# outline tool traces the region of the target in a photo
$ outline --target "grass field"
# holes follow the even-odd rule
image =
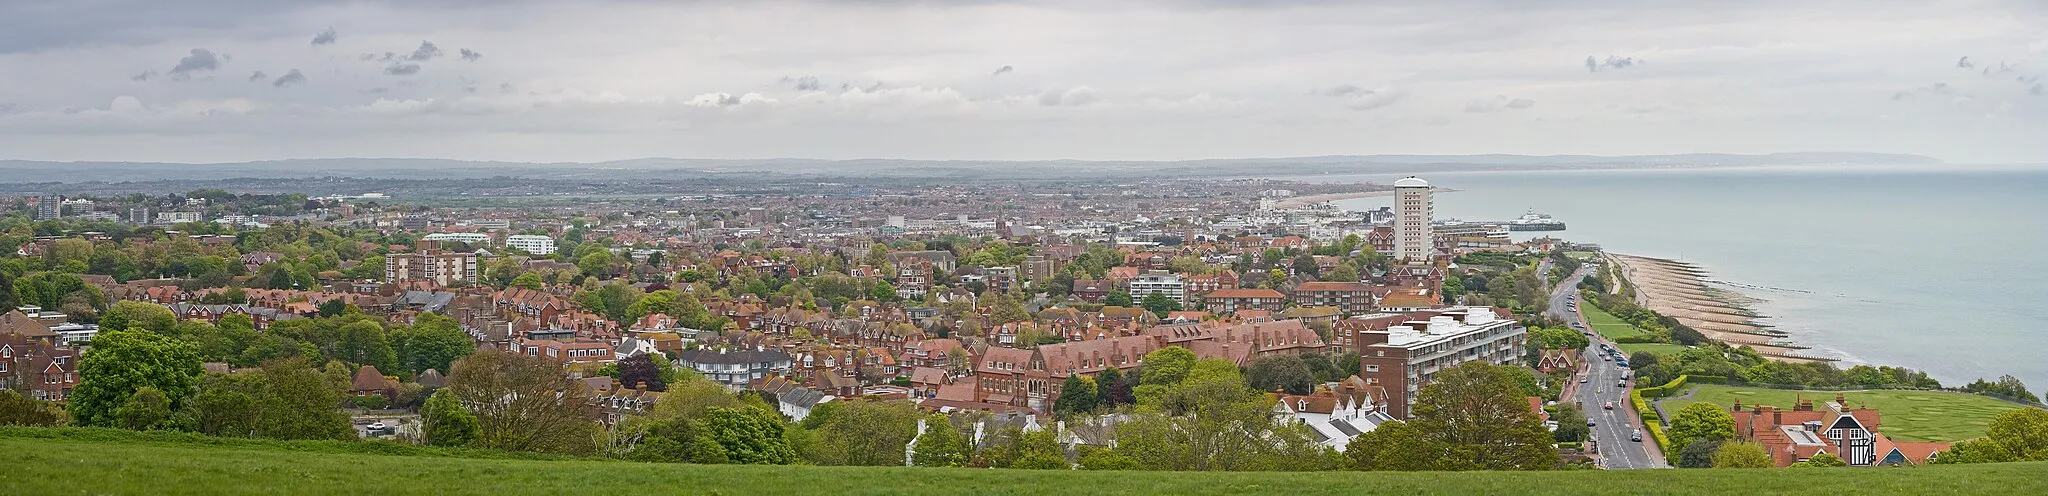
[[[2048,494],[2048,462],[1875,469],[1682,470],[1442,473],[1206,473],[1039,471],[881,467],[813,467],[649,464],[588,460],[541,461],[290,451],[259,443],[215,445],[10,437],[0,431],[0,494],[473,494],[499,496],[517,494],[1067,494],[1345,494],[1595,494],[1625,492],[1725,495],[1738,486],[1741,494],[1811,494],[1819,487],[1852,487],[1865,494],[1923,494],[1934,488],[1950,494]]]
[[[1673,354],[1685,351],[1687,349],[1684,345],[1661,343],[1620,343],[1615,346],[1626,355],[1631,356],[1640,351],[1647,351],[1659,355]]]
[[[1585,304],[1580,307],[1593,331],[1610,340],[1628,336],[1645,335],[1645,332],[1609,314],[1590,304]]]
[[[1990,420],[2004,411],[2025,407],[1982,396],[1944,392],[1900,390],[1874,390],[1844,393],[1851,406],[1862,404],[1879,410],[1881,421],[1878,431],[1893,439],[1912,442],[1931,441],[1956,441],[1982,436]],[[1702,385],[1687,399],[1668,399],[1661,404],[1665,412],[1674,412],[1691,403],[1705,401],[1726,407],[1739,400],[1745,405],[1761,404],[1786,409],[1792,408],[1799,396],[1813,400],[1818,409],[1834,398],[1834,392],[1785,390],[1714,385]]]

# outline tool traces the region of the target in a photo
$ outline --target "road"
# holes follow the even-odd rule
[[[1632,435],[1640,431],[1641,419],[1630,409],[1623,375],[1628,372],[1610,359],[1603,360],[1602,344],[1613,344],[1594,334],[1588,347],[1583,353],[1589,364],[1581,377],[1585,382],[1574,384],[1576,391],[1570,396],[1578,401],[1588,416],[1595,424],[1592,428],[1592,439],[1602,467],[1608,469],[1670,468],[1644,431],[1644,441],[1631,441]],[[1547,314],[1564,322],[1577,324],[1582,332],[1590,332],[1590,327],[1576,306],[1578,282],[1593,271],[1589,264],[1557,284],[1551,295]],[[1602,408],[1610,402],[1615,406],[1612,410]]]

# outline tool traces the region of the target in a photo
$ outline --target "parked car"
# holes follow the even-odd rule
[[[1583,383],[1587,383],[1589,382],[1589,378],[1585,378],[1583,376],[1579,382],[1583,384]]]
[[[1595,421],[1590,419],[1587,422],[1587,426],[1590,427],[1595,427],[1596,425]]]
[[[1631,441],[1636,442],[1642,442],[1642,435],[1641,431],[1637,430],[1632,432],[1631,437]]]

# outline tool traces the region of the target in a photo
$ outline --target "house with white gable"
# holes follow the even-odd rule
[[[1322,386],[1310,395],[1277,394],[1275,413],[1292,417],[1298,422],[1312,429],[1321,443],[1342,452],[1351,440],[1361,434],[1372,431],[1379,425],[1396,419],[1386,413],[1383,390],[1378,386],[1369,386],[1360,378],[1354,376],[1332,386]]]

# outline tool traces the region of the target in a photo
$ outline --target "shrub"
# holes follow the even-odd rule
[[[389,398],[382,395],[373,394],[351,397],[349,401],[358,407],[373,410],[380,410],[389,407],[391,403]]]

